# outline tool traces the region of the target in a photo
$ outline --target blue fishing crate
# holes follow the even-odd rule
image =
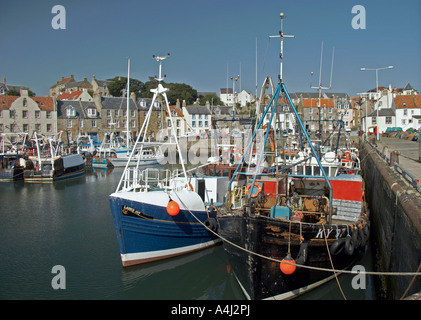
[[[290,208],[289,208],[285,206],[272,206],[270,212],[270,217],[273,218],[278,218],[289,219],[290,215]]]

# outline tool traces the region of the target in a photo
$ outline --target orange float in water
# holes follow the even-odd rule
[[[171,199],[167,205],[167,213],[172,216],[176,216],[178,214],[180,210],[179,205],[174,201],[172,200]]]
[[[289,275],[293,274],[296,270],[295,260],[293,259],[292,258],[290,254],[288,254],[287,257],[283,258],[280,264],[280,269],[284,274]],[[288,262],[286,263],[283,262]]]

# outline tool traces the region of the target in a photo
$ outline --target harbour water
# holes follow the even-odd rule
[[[196,253],[164,261],[126,268],[121,266],[118,246],[108,198],[115,189],[121,176],[122,168],[113,170],[89,169],[85,176],[65,181],[60,181],[49,184],[31,184],[20,182],[0,184],[0,299],[140,299],[157,300],[161,299],[182,300],[244,300],[242,292],[230,270],[227,257],[221,245]],[[354,289],[351,284],[354,275],[341,275],[339,281],[347,299],[370,300],[374,299],[373,281],[369,276],[366,280],[366,289]],[[326,299],[344,299],[336,281],[332,280],[322,287],[300,297],[305,300]],[[52,284],[58,274],[52,272],[53,266],[63,266],[65,271],[65,289],[54,289]],[[369,246],[366,252],[357,263],[363,265],[367,271],[372,269],[371,250]]]

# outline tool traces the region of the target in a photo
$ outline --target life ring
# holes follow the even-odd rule
[[[250,197],[255,198],[260,194],[262,190],[262,186],[259,183],[255,182],[253,187],[257,187],[257,189],[258,189],[256,193],[251,194],[250,193],[250,191],[249,191],[252,186],[252,183],[248,184],[246,188],[246,195],[249,196],[249,193],[250,195]]]
[[[345,239],[345,244],[344,249],[345,247],[345,253],[348,255],[353,255],[355,249],[354,246],[351,236],[347,236],[346,241]]]
[[[189,186],[191,191],[194,191],[193,187],[191,183],[189,183],[185,185],[185,187],[186,189],[188,185]]]
[[[333,255],[337,255],[339,254],[343,251],[346,241],[344,238],[339,238],[331,245],[329,249],[331,254]]]

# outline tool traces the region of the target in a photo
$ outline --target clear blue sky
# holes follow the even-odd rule
[[[268,36],[277,34],[280,28],[279,12],[285,12],[284,28],[285,34],[294,34],[297,38],[285,40],[284,78],[289,92],[310,91],[310,72],[315,72],[313,85],[318,81],[321,44],[324,40],[323,85],[328,85],[332,48],[335,47],[335,60],[332,92],[345,92],[352,95],[375,87],[375,72],[361,72],[360,67],[375,68],[393,65],[395,69],[379,71],[379,84],[385,86],[403,87],[409,82],[421,92],[421,0],[387,0],[260,0],[161,0],[157,1],[145,0],[52,0],[39,1],[5,0],[0,2],[0,82],[4,75],[9,84],[26,85],[39,96],[47,94],[49,88],[64,76],[74,75],[77,80],[89,78],[105,79],[127,74],[127,59],[131,58],[131,76],[143,81],[157,74],[157,63],[150,57],[171,53],[171,58],[164,63],[164,70],[168,82],[184,82],[199,91],[217,92],[226,86],[227,70],[230,77],[239,74],[241,65],[241,87],[255,94],[256,70],[256,38],[258,63],[258,83],[259,89],[265,75],[271,75],[276,82],[279,66],[279,41],[271,40],[268,46]],[[66,8],[66,30],[54,30],[50,24],[54,16],[50,11],[58,3]],[[351,12],[353,5],[363,5],[366,10],[366,30],[354,30],[350,24],[354,16]]]

